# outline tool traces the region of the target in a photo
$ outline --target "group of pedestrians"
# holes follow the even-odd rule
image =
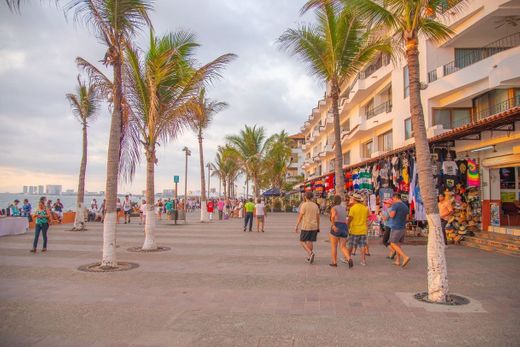
[[[370,256],[368,242],[368,231],[370,226],[374,221],[371,217],[371,213],[362,194],[352,194],[344,204],[340,196],[334,196],[330,215],[331,227],[329,235],[329,239],[331,246],[331,267],[337,267],[338,246],[343,256],[341,260],[350,268],[354,267],[353,257],[357,248],[360,253],[360,265],[367,266],[367,256]],[[385,231],[383,243],[391,248],[392,252],[387,258],[395,260],[393,264],[405,268],[411,259],[402,249],[401,245],[404,240],[408,208],[401,200],[399,195],[395,194],[392,199],[384,200],[383,219],[383,227]],[[313,200],[314,196],[313,192],[307,192],[304,197],[305,201],[299,206],[299,212],[294,232],[300,234],[300,243],[307,254],[306,261],[311,264],[315,261],[315,255],[313,243],[317,241],[317,236],[320,231],[320,208]]]

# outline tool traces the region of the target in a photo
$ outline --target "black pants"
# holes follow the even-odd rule
[[[446,231],[445,231],[447,223],[449,222],[441,218],[441,221],[442,233],[445,245],[449,244],[448,243],[447,240]]]
[[[33,249],[36,249],[39,239],[40,232],[42,233],[43,239],[43,248],[47,248],[47,231],[49,227],[49,223],[46,223],[42,224],[36,224],[35,227],[35,234],[33,244]]]
[[[252,231],[253,216],[253,212],[246,212],[245,219],[244,229],[245,231],[248,226],[249,231]]]

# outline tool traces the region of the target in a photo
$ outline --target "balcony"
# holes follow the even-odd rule
[[[342,98],[345,98],[345,102],[353,96],[349,95],[354,91],[356,85],[359,81],[363,81],[367,79],[377,71],[382,68],[388,66],[390,63],[390,57],[385,55],[381,55],[377,61],[370,65],[362,71],[357,74],[352,81],[349,86],[341,95]],[[359,85],[357,90],[362,89]],[[388,72],[390,73],[392,70],[391,68]]]
[[[329,154],[333,153],[333,146],[329,144],[325,146],[324,149],[323,153],[328,154]]]
[[[431,83],[438,79],[439,72],[443,73],[441,77],[447,76],[496,54],[509,49],[520,46],[520,31],[511,35],[502,38],[480,48],[471,50],[471,52],[465,55],[458,57],[453,61],[443,65],[442,68],[437,68],[428,72],[428,82]]]
[[[369,119],[374,117],[382,113],[388,113],[392,111],[392,102],[389,100],[375,107],[366,109],[365,113],[366,119]]]
[[[506,100],[493,105],[489,107],[476,110],[474,110],[474,117],[475,121],[477,121],[491,116],[508,110],[514,107],[520,106],[520,95],[517,95],[514,97]]]

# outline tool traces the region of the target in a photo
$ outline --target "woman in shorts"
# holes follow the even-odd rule
[[[338,244],[345,258],[345,262],[352,268],[353,262],[348,252],[347,246],[346,246],[348,234],[347,219],[347,213],[345,207],[342,206],[342,200],[340,196],[336,195],[333,200],[333,206],[331,209],[331,228],[329,238],[331,245],[331,262],[329,265],[333,267],[337,267],[337,250]]]

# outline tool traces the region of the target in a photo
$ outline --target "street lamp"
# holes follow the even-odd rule
[[[210,197],[210,179],[211,165],[209,162],[206,166],[208,170],[208,185],[207,189],[208,193],[208,200]]]
[[[186,146],[181,150],[185,152],[185,186],[184,205],[184,209],[186,212],[187,208],[187,180],[188,162],[188,156],[192,155],[191,154],[191,151]]]

